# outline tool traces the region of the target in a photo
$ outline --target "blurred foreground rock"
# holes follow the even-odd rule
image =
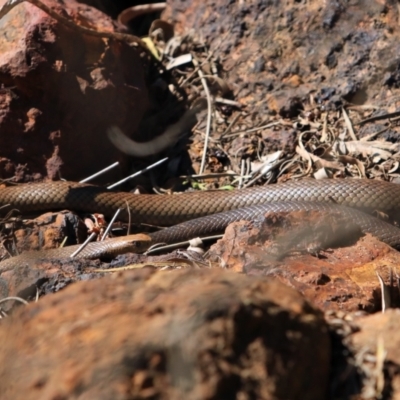
[[[175,399],[227,399],[231,398],[296,399],[325,399],[329,372],[330,342],[322,314],[314,309],[295,291],[274,280],[247,277],[225,271],[209,270],[162,273],[145,269],[140,271],[122,273],[100,280],[75,284],[60,293],[52,295],[21,309],[0,324],[0,340],[2,344],[0,352],[0,389],[2,399],[137,399],[152,398]]]
[[[359,331],[353,334],[349,339],[357,364],[360,371],[360,375],[364,377],[363,398],[373,395],[377,398],[389,398],[395,400],[400,400],[400,310],[396,309],[386,311],[384,314],[379,313],[362,318],[357,321]]]

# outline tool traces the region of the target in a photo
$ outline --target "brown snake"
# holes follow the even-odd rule
[[[220,232],[231,222],[242,219],[252,219],[264,213],[303,210],[317,210],[323,212],[338,212],[356,221],[364,232],[368,232],[394,247],[400,249],[400,231],[391,225],[351,208],[338,207],[335,203],[363,209],[378,210],[386,212],[400,210],[400,185],[377,181],[347,179],[349,180],[326,180],[320,181],[308,180],[228,192],[222,191],[188,193],[172,196],[134,195],[127,193],[113,193],[101,188],[64,182],[55,182],[11,187],[0,190],[0,205],[9,205],[23,212],[52,210],[70,208],[78,211],[91,212],[95,211],[110,216],[119,208],[124,208],[128,202],[135,222],[140,222],[158,225],[171,225],[188,221],[182,224],[150,235],[153,241],[171,242],[183,240],[196,236]],[[41,9],[60,22],[80,33],[100,37],[125,41],[136,45],[149,52],[145,43],[137,36],[115,32],[101,32],[76,24],[71,20],[59,14],[39,0],[25,0]],[[137,243],[133,237],[124,237],[105,242],[91,243],[79,257],[93,258],[106,254],[115,254],[124,251],[142,250],[142,246]],[[50,257],[68,257],[75,250],[75,246],[49,251],[30,252],[0,262],[0,272],[16,267],[32,263],[39,258]],[[0,10],[1,18],[24,0],[8,0]],[[121,216],[127,219],[127,212],[123,211]]]
[[[400,185],[379,181],[357,179],[335,180],[314,180],[310,179],[247,189],[228,191],[201,191],[171,195],[138,195],[121,192],[110,192],[104,188],[83,184],[60,182],[39,183],[8,187],[0,190],[0,206],[9,205],[23,213],[37,211],[68,209],[84,212],[99,212],[108,217],[112,216],[118,208],[125,208],[120,214],[122,219],[127,219],[126,205],[128,204],[134,222],[166,226],[176,224],[180,224],[149,235],[153,241],[171,243],[188,239],[198,236],[222,232],[230,222],[239,220],[256,218],[260,214],[301,210],[315,210],[323,212],[338,212],[357,223],[363,232],[368,232],[394,247],[400,249],[400,230],[392,225],[357,210],[343,206],[388,212],[400,211]],[[29,264],[38,258],[51,257],[68,257],[73,251],[68,247],[50,252],[43,251],[23,254],[0,263],[0,272],[22,264]],[[125,251],[134,251],[138,243],[132,243],[132,237],[115,238],[111,254]],[[95,258],[103,254],[110,254],[108,248],[101,252],[105,242],[91,243],[89,248],[81,257]]]

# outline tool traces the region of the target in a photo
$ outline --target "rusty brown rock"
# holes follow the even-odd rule
[[[267,112],[278,113],[285,117],[292,117],[300,113],[311,94],[318,103],[328,104],[333,107],[340,105],[344,99],[354,104],[368,103],[371,99],[384,98],[388,95],[383,87],[393,90],[388,96],[394,95],[399,86],[398,59],[400,34],[397,26],[398,12],[391,2],[366,0],[350,3],[309,1],[305,3],[293,0],[283,3],[274,1],[233,2],[228,0],[216,1],[187,0],[183,8],[181,0],[170,0],[162,17],[174,24],[176,33],[200,32],[206,42],[210,43],[215,55],[221,60],[227,81],[231,83],[236,98],[250,108],[253,113],[256,109],[264,119]]]
[[[390,279],[390,269],[396,270],[400,261],[398,252],[369,235],[363,237],[351,221],[345,221],[337,216],[322,216],[318,213],[294,213],[288,214],[280,213],[275,216],[266,218],[256,222],[240,222],[229,226],[223,239],[210,249],[210,259],[225,268],[235,271],[260,276],[274,276],[303,293],[310,302],[324,310],[341,310],[346,312],[361,310],[370,312],[380,310],[381,306],[381,289],[376,273],[378,271],[387,284]],[[400,297],[396,295],[393,299],[394,304],[398,303]]]
[[[27,2],[22,2],[0,20],[0,30],[7,33],[0,36],[0,178],[14,177],[18,181],[37,180],[45,178],[56,179],[62,177],[71,180],[79,180],[120,159],[120,154],[110,143],[106,135],[106,128],[115,123],[129,135],[134,132],[148,106],[148,95],[145,83],[144,63],[136,49],[125,43],[82,35],[58,23],[41,10]],[[94,29],[113,31],[113,26],[109,18],[97,10],[70,0],[63,7],[57,1],[47,1],[46,4],[60,14],[68,15],[76,22]],[[114,170],[99,179],[107,182],[118,177],[120,173]],[[0,0],[1,7],[6,0]]]
[[[19,254],[24,251],[56,248],[67,238],[65,245],[81,243],[86,239],[87,229],[77,215],[67,211],[55,213],[46,213],[30,220],[24,220],[16,218],[5,223],[3,227],[3,245],[1,251],[1,258]],[[57,262],[38,260],[34,267],[16,268],[0,275],[0,298],[8,296],[18,296],[30,300],[35,298],[37,290],[40,295],[58,290],[70,283],[82,279],[82,262],[72,260]],[[8,306],[13,305],[9,302]]]
[[[35,250],[43,250],[55,248],[61,245],[64,239],[67,238],[65,245],[81,243],[86,239],[87,233],[87,228],[77,215],[68,211],[55,212],[49,212],[41,215],[33,219],[27,219],[15,218],[5,222],[2,231],[4,243],[3,241],[4,246],[1,252],[2,257],[6,255],[4,247],[8,249],[8,252],[14,255],[19,254],[24,251]]]
[[[330,342],[322,315],[316,311],[295,291],[274,280],[247,277],[219,270],[186,271],[165,273],[146,270],[124,273],[100,280],[75,284],[63,291],[21,309],[0,324],[0,387],[3,399],[130,399],[134,398],[191,399],[254,398],[273,399],[325,399],[329,369]]]
[[[93,269],[98,269],[104,265],[98,260],[88,260],[65,258],[51,259],[38,259],[34,265],[19,266],[8,271],[1,273],[0,278],[0,299],[17,296],[28,301],[33,301],[38,297],[59,291],[72,283],[83,280],[84,281],[99,278],[100,273],[92,272]],[[14,300],[9,300],[1,306],[5,311],[9,311],[16,305],[20,304]]]

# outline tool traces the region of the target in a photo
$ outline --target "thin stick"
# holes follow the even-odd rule
[[[241,114],[242,113],[237,113],[235,117],[232,120],[229,125],[224,132],[220,135],[220,139],[224,138],[231,130],[236,123],[239,118],[240,118]]]
[[[271,168],[264,172],[260,174],[259,174],[251,180],[244,185],[243,188],[248,188],[265,175],[271,172],[283,163],[283,160],[280,160],[275,162],[275,164],[271,166]]]
[[[345,108],[342,107],[342,114],[346,125],[348,129],[349,133],[350,136],[353,141],[357,141],[357,138],[354,132],[354,131],[351,120],[350,119],[345,109]]]
[[[183,87],[198,71],[198,69],[209,62],[213,56],[213,52],[215,51],[211,51],[207,56],[206,59],[199,65],[197,62],[197,66],[193,63],[195,65],[195,67],[193,71],[189,73],[184,81],[179,84],[179,87]],[[191,61],[193,62],[193,60]]]
[[[164,245],[157,247],[154,245],[148,250],[143,254],[148,255],[155,252],[159,252],[159,251],[172,249],[183,246],[190,245],[190,241],[183,241],[185,242],[173,243],[175,244]],[[200,238],[202,241],[213,240],[219,239],[223,237],[222,233],[221,235],[216,235],[205,237]]]
[[[79,183],[83,183],[87,182],[104,173],[119,165],[119,162],[115,162],[109,166],[86,178],[80,181]]]
[[[383,114],[384,115],[375,116],[367,118],[356,123],[354,124],[357,125],[361,125],[365,124],[369,122],[372,122],[380,120],[388,119],[400,116],[400,111],[395,111],[395,112]]]
[[[59,247],[62,248],[64,247],[68,239],[68,236],[65,236]]]
[[[240,109],[241,107],[242,109],[242,104],[236,101],[231,100],[219,97],[217,97],[216,99],[215,97],[215,102],[222,104],[223,104],[236,107]]]
[[[18,301],[26,305],[29,303],[25,300],[19,297],[9,296],[11,297],[7,297],[0,300],[0,304],[9,301],[13,300]]]
[[[70,258],[73,258],[81,252],[87,245],[97,234],[98,233],[92,232],[91,234],[81,246],[74,252],[70,255]]]
[[[100,240],[101,241],[103,241],[106,237],[110,230],[112,226],[112,225],[121,211],[121,208],[118,208],[111,220],[106,229]]]
[[[207,100],[208,109],[207,114],[207,121],[205,137],[203,153],[199,173],[201,175],[204,171],[206,160],[207,150],[211,127],[212,109],[211,95],[208,87],[207,82],[201,69],[199,68],[197,72],[199,76],[204,89]],[[200,66],[198,62],[194,57],[192,61],[195,67]]]
[[[119,14],[118,18],[118,22],[122,23],[122,24],[126,25],[133,19],[143,14],[155,12],[159,12],[163,11],[166,7],[166,2],[159,2],[161,3],[145,4],[130,7],[124,10]]]
[[[160,160],[141,170],[111,185],[107,187],[107,189],[111,189],[133,178],[140,175],[149,170],[168,160],[168,157],[163,158],[165,159]]]
[[[222,173],[216,173],[204,174],[184,175],[180,175],[179,178],[182,179],[208,179],[226,177],[235,177],[240,175],[234,172],[224,172]]]
[[[281,121],[277,121],[277,122],[270,123],[265,125],[248,129],[236,131],[228,135],[225,135],[224,138],[225,139],[236,136],[239,134],[243,133],[245,134],[254,132],[259,130],[268,128],[273,127],[279,125],[283,124],[282,123]]]
[[[126,207],[128,214],[128,222],[127,235],[130,235],[131,223],[132,218],[131,217],[131,211],[128,201],[125,201],[126,205]]]
[[[244,175],[245,165],[245,161],[243,158],[241,161],[241,168],[238,187],[240,190],[241,186],[242,188]]]

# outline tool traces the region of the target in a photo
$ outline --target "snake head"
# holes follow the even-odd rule
[[[151,237],[145,234],[134,234],[136,235],[131,235],[124,237],[124,241],[125,240],[129,241],[131,247],[129,251],[135,253],[142,253],[146,251],[151,245],[152,241]]]

